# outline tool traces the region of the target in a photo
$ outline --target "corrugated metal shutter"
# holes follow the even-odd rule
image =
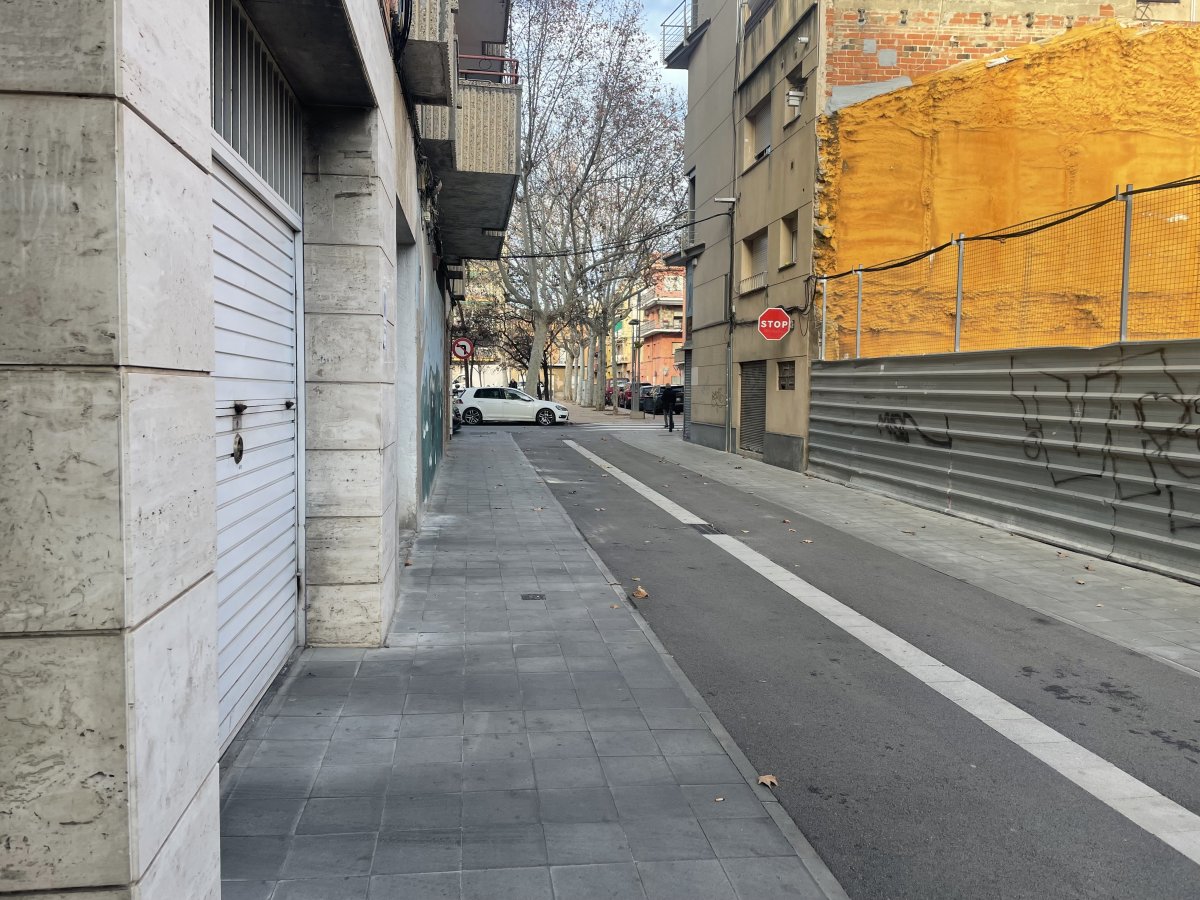
[[[683,387],[684,395],[683,426],[682,432],[684,440],[690,439],[691,404],[692,398],[692,351],[685,349],[683,366],[684,378]]]
[[[294,229],[219,165],[214,165],[215,371],[216,413],[219,738],[224,748],[256,704],[297,643],[298,583],[296,262]],[[235,446],[241,438],[240,461]]]
[[[766,361],[741,363],[740,421],[738,435],[740,448],[757,453],[763,453],[765,429],[766,382]]]

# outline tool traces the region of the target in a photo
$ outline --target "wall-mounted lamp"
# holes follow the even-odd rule
[[[990,27],[992,24],[993,14],[989,11],[985,11],[983,14],[983,23],[985,27]]]
[[[858,23],[860,26],[867,24],[867,12],[865,8],[858,8],[857,12],[858,16]]]
[[[899,22],[902,25],[908,25],[908,16],[909,12],[908,9],[901,9]]]
[[[1031,12],[1027,12],[1025,15],[1026,23],[1026,27],[1030,29],[1034,28],[1035,17],[1035,13]]]

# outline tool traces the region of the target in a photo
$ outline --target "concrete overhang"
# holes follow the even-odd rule
[[[342,106],[367,108],[375,105],[375,100],[343,0],[242,0],[246,12],[263,39],[300,102],[305,105]],[[381,18],[379,28],[385,27]]]
[[[664,64],[665,68],[678,70],[687,69],[692,54],[698,45],[702,37],[709,27],[709,20],[706,19],[691,30],[686,39],[664,57]]]
[[[448,171],[440,174],[442,185],[438,200],[440,214],[439,223],[443,253],[448,262],[466,259],[497,259],[500,254],[513,203],[517,181],[516,174],[491,173],[467,171]]]
[[[704,251],[706,246],[705,243],[701,242],[682,249],[676,252],[667,255],[663,257],[663,262],[668,266],[674,267],[683,266],[700,256]]]

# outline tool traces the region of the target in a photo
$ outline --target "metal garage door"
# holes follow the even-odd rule
[[[742,363],[740,367],[741,376],[740,389],[740,423],[738,433],[740,449],[762,454],[763,450],[765,430],[766,376],[766,361]]]
[[[221,166],[214,164],[214,200],[215,341],[218,591],[218,672],[220,737],[223,748],[252,710],[296,644],[299,594],[298,571],[296,237],[294,229]]]
[[[684,350],[684,381],[683,440],[690,440],[691,405],[692,401],[692,350]]]

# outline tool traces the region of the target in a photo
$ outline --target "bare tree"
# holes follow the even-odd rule
[[[534,391],[540,359],[555,322],[565,325],[583,323],[594,336],[603,337],[610,328],[616,303],[645,273],[684,204],[681,187],[682,101],[659,77],[647,36],[641,30],[638,0],[516,0],[513,13],[513,47],[521,62],[523,77],[522,147],[515,210],[500,271],[507,300],[526,309],[533,332],[527,366],[526,391]],[[607,356],[601,339],[597,370],[602,372]]]

